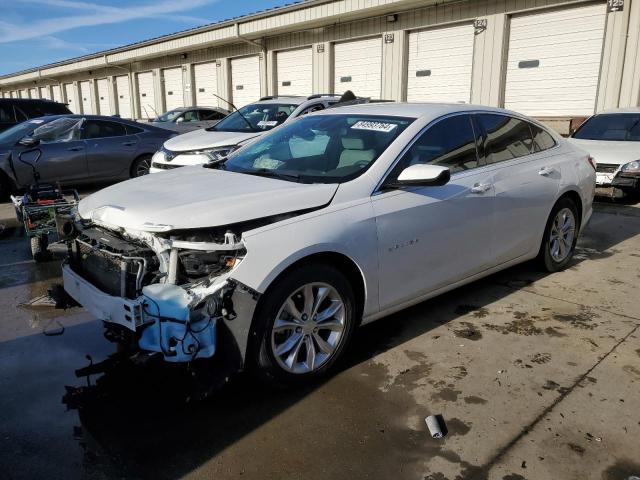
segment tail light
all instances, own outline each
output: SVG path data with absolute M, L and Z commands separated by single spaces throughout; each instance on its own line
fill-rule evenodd
M 597 163 L 595 159 L 590 155 L 589 154 L 586 158 L 590 165 L 594 170 L 595 171 L 597 171 Z

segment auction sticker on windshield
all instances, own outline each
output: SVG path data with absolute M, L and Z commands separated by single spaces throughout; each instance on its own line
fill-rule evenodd
M 357 121 L 350 129 L 360 130 L 364 130 L 381 132 L 388 133 L 398 126 L 397 124 L 371 121 Z
M 278 122 L 276 121 L 259 121 L 257 124 L 258 127 L 271 127 L 276 126 Z

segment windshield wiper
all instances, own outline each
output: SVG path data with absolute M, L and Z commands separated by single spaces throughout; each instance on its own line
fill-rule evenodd
M 286 173 L 280 172 L 270 169 L 265 168 L 261 168 L 256 170 L 246 171 L 240 172 L 252 175 L 267 177 L 290 181 L 300 181 L 300 175 L 291 173 Z

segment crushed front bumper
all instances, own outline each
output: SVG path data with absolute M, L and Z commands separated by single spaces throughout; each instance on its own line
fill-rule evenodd
M 64 262 L 62 267 L 64 286 L 65 291 L 91 314 L 101 320 L 117 324 L 135 332 L 144 324 L 143 311 L 143 301 L 142 296 L 134 300 L 113 296 L 101 291 L 89 282 L 73 271 L 68 263 Z
M 143 288 L 142 294 L 136 300 L 110 295 L 100 290 L 74 271 L 68 263 L 63 262 L 64 290 L 91 314 L 104 322 L 119 325 L 135 333 L 141 350 L 162 353 L 167 362 L 188 362 L 197 358 L 207 358 L 221 355 L 230 372 L 242 370 L 247 351 L 253 319 L 260 294 L 243 284 L 231 279 L 221 280 L 211 295 L 217 296 L 220 312 L 209 315 L 204 312 L 205 307 L 201 305 L 199 310 L 192 310 L 185 290 L 175 285 L 155 284 Z

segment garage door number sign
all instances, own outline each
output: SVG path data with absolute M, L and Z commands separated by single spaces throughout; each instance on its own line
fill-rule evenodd
M 607 8 L 608 12 L 618 12 L 623 11 L 624 7 L 624 0 L 608 0 L 607 3 Z

